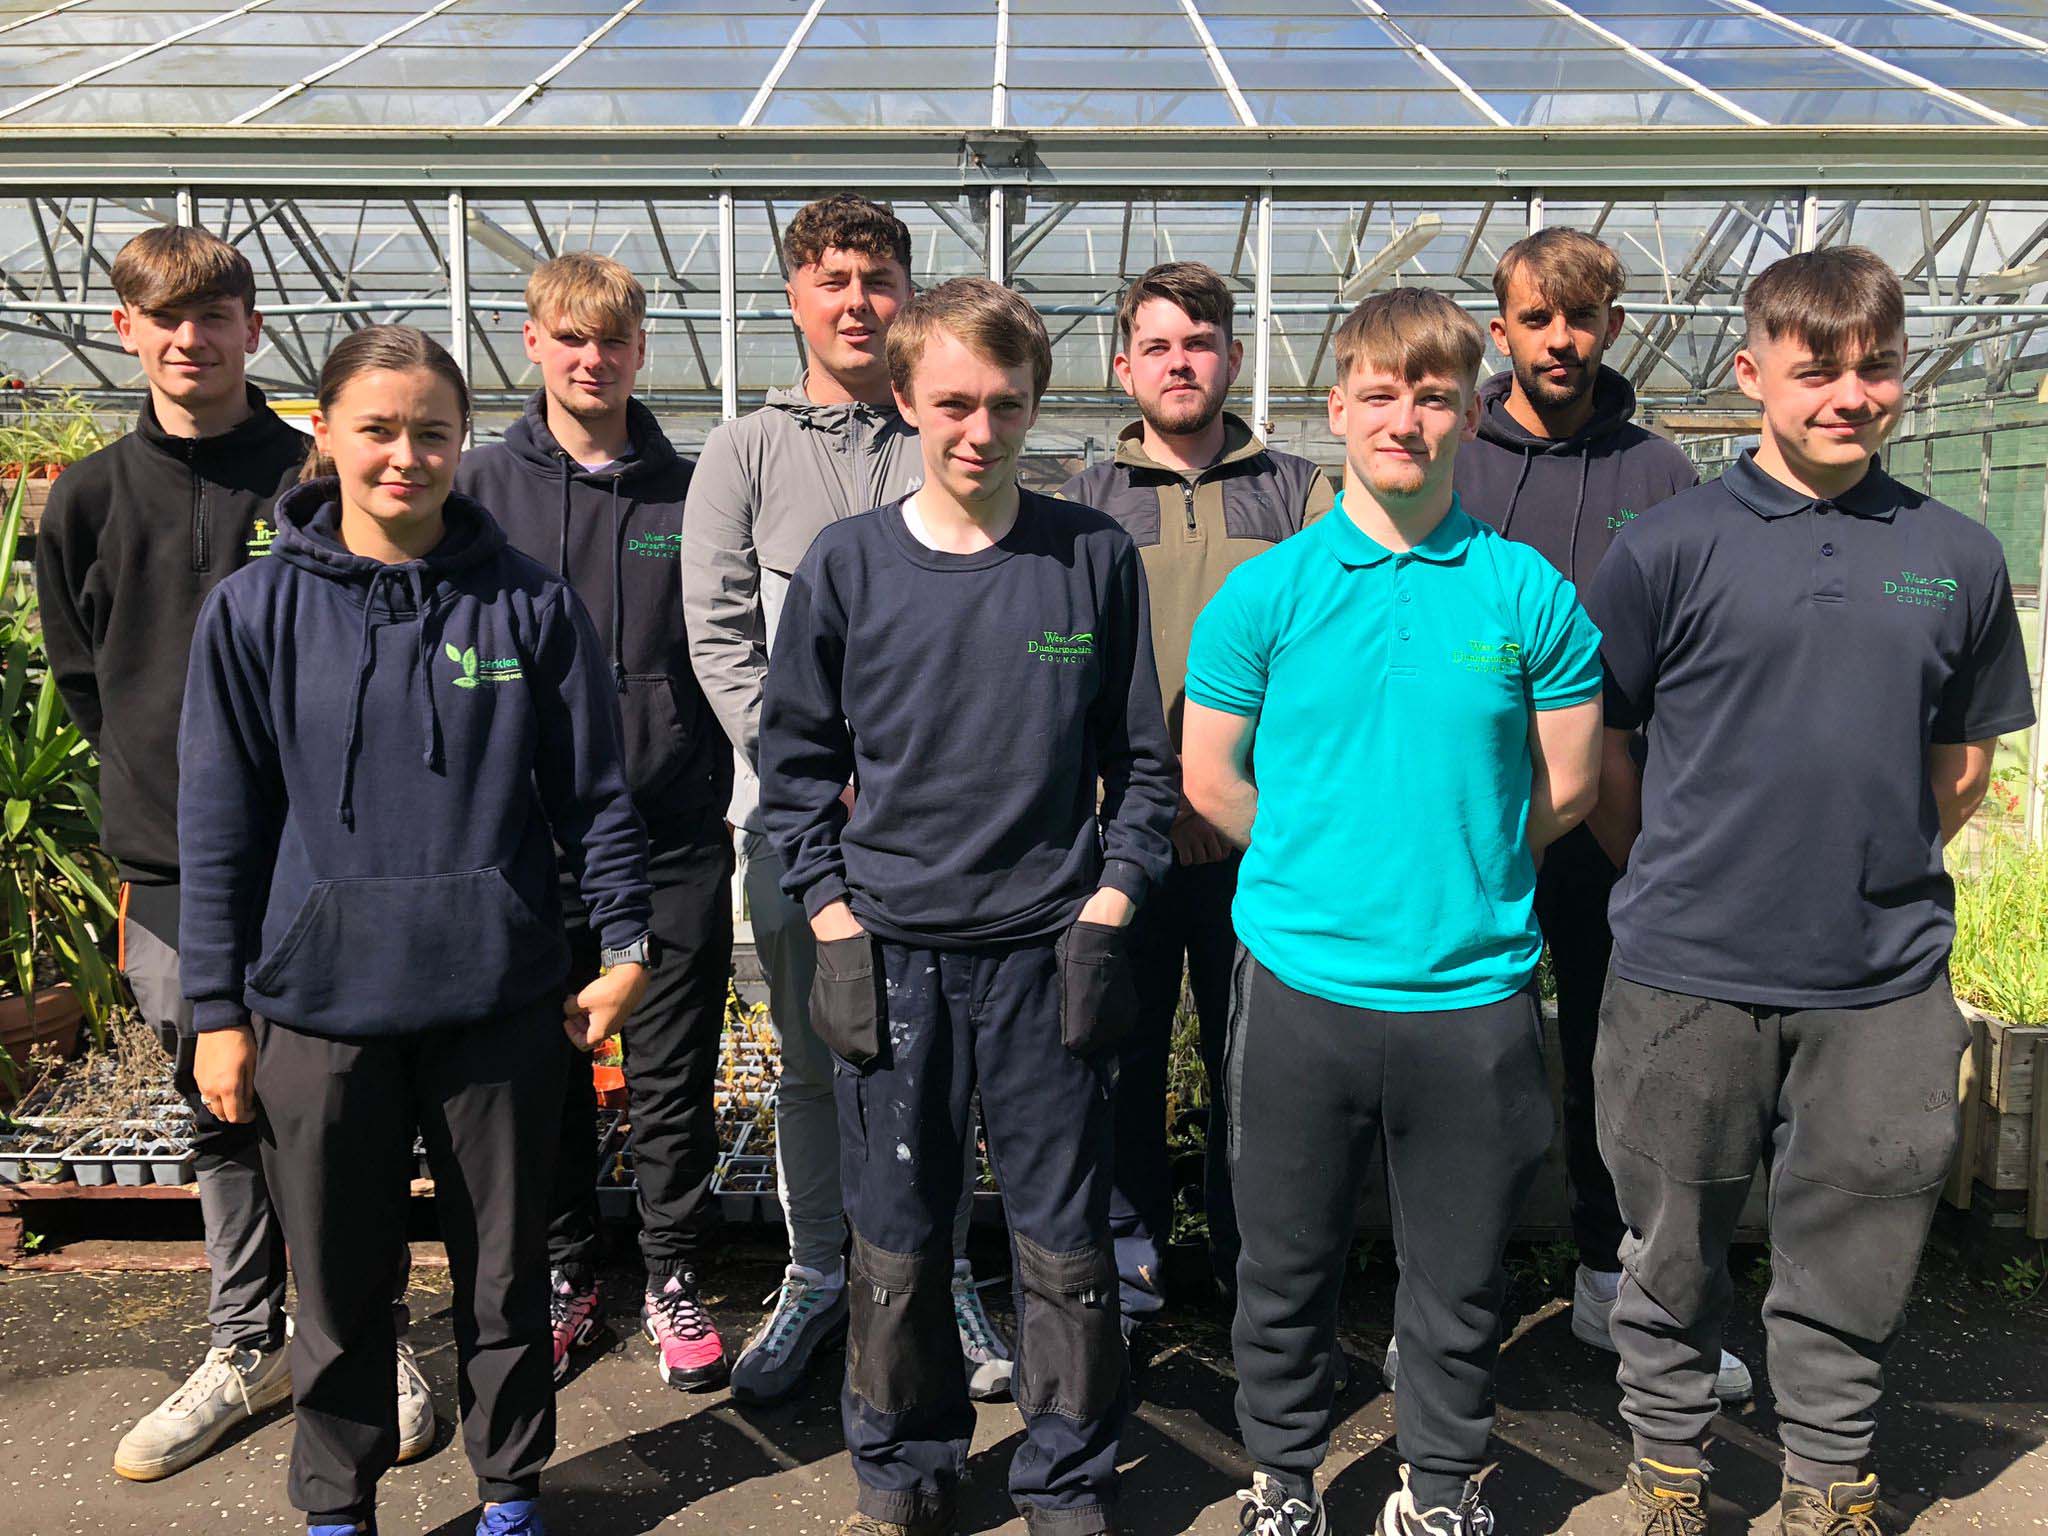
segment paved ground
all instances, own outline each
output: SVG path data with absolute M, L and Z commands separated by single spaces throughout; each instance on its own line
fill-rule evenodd
M 0 1276 L 0 1527 L 5 1536 L 293 1530 L 299 1523 L 282 1494 L 291 1423 L 282 1411 L 254 1425 L 208 1462 L 155 1486 L 125 1485 L 108 1469 L 113 1443 L 203 1352 L 203 1276 L 188 1274 L 4 1275 Z M 830 1533 L 850 1506 L 851 1476 L 840 1447 L 829 1369 L 787 1407 L 742 1414 L 722 1395 L 683 1397 L 660 1387 L 645 1344 L 629 1337 L 591 1360 L 561 1394 L 560 1448 L 548 1478 L 547 1515 L 557 1536 L 631 1536 L 656 1531 Z M 1935 1258 L 1892 1364 L 1883 1471 L 1906 1528 L 1919 1536 L 2048 1529 L 2048 1318 L 2010 1304 Z M 1572 1341 L 1563 1304 L 1552 1300 L 1525 1317 L 1503 1359 L 1498 1472 L 1490 1487 L 1502 1534 L 1615 1531 L 1616 1485 L 1625 1456 L 1611 1364 Z M 1125 1516 L 1131 1536 L 1236 1532 L 1234 1492 L 1249 1472 L 1234 1437 L 1225 1319 L 1199 1311 L 1166 1332 L 1142 1379 L 1143 1402 L 1126 1438 Z M 1395 1478 L 1391 1407 L 1370 1369 L 1347 1398 L 1327 1471 L 1335 1530 L 1362 1534 Z M 473 1485 L 446 1423 L 433 1455 L 387 1479 L 379 1512 L 385 1535 L 467 1536 L 474 1523 Z M 1721 1422 L 1715 1536 L 1772 1532 L 1776 1478 L 1768 1403 Z M 1022 1532 L 1000 1489 L 1019 1424 L 1008 1406 L 981 1411 L 963 1531 Z M 727 1243 L 716 1310 L 730 1337 L 743 1332 L 777 1275 L 774 1251 L 758 1231 Z M 456 1398 L 445 1272 L 422 1271 L 415 1287 L 416 1338 L 445 1420 Z M 1365 1264 L 1346 1303 L 1346 1342 L 1374 1368 L 1388 1332 L 1390 1264 Z M 1754 1289 L 1745 1285 L 1744 1320 L 1733 1343 L 1760 1366 Z M 620 1270 L 621 1297 L 635 1280 Z

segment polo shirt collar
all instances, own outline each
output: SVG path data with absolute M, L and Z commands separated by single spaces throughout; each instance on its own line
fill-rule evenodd
M 1317 526 L 1325 532 L 1337 561 L 1349 568 L 1366 568 L 1393 558 L 1395 554 L 1361 531 L 1344 510 L 1344 491 L 1339 491 L 1331 511 Z M 1463 511 L 1458 497 L 1454 494 L 1450 509 L 1428 536 L 1405 553 L 1415 558 L 1439 564 L 1451 564 L 1461 559 L 1475 534 L 1477 526 Z
M 1827 507 L 1856 517 L 1891 522 L 1903 501 L 1903 488 L 1874 461 L 1862 479 L 1841 497 L 1830 500 L 1812 498 L 1776 479 L 1756 465 L 1754 449 L 1746 450 L 1724 474 L 1720 483 L 1734 498 L 1764 520 L 1775 520 L 1811 509 Z

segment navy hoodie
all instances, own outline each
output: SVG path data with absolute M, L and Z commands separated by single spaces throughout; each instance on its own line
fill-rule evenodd
M 1602 365 L 1596 378 L 1593 415 L 1580 431 L 1567 439 L 1549 439 L 1531 433 L 1506 410 L 1513 375 L 1501 372 L 1480 388 L 1481 414 L 1477 441 L 1462 445 L 1454 465 L 1454 482 L 1463 510 L 1507 536 L 1537 548 L 1579 590 L 1588 584 L 1617 532 L 1651 506 L 1699 483 L 1697 473 L 1682 449 L 1633 422 L 1636 394 L 1626 377 Z
M 546 424 L 543 395 L 537 394 L 498 444 L 485 445 L 462 456 L 456 487 L 489 508 L 513 547 L 561 574 L 580 596 L 604 642 L 623 722 L 626 781 L 657 845 L 672 828 L 694 838 L 711 828 L 723 837 L 722 819 L 732 792 L 732 752 L 697 683 L 688 655 L 678 568 L 684 505 L 693 465 L 675 451 L 652 413 L 637 400 L 628 403 L 629 451 L 612 465 L 588 470 L 563 451 Z
M 650 916 L 645 834 L 623 783 L 615 695 L 599 641 L 580 603 L 561 580 L 514 550 L 478 503 L 452 495 L 444 540 L 423 559 L 388 566 L 347 551 L 340 538 L 336 481 L 301 484 L 279 500 L 273 554 L 221 582 L 202 609 L 192 647 L 180 734 L 181 971 L 200 1032 L 243 1024 L 251 1012 L 308 1033 L 340 1038 L 400 1035 L 488 1018 L 533 1002 L 567 976 L 554 844 L 560 843 L 603 944 L 620 948 L 646 933 Z

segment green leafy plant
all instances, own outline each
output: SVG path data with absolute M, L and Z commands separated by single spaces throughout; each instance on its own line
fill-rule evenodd
M 2044 1275 L 2040 1255 L 2010 1260 L 2003 1266 L 1998 1288 L 2006 1301 L 2016 1307 L 2030 1303 L 2048 1281 L 2048 1275 Z
M 30 1001 L 51 978 L 71 983 L 97 1034 L 118 998 L 118 979 L 102 951 L 102 937 L 118 919 L 112 866 L 97 846 L 100 811 L 94 754 L 61 704 L 28 585 L 16 578 L 15 568 L 26 482 L 17 478 L 0 519 L 0 714 L 0 907 L 5 917 L 5 953 L 0 985 L 13 985 Z M 0 1071 L 12 1075 L 14 1065 L 0 1050 Z
M 1957 934 L 1951 962 L 1951 976 L 1957 996 L 2008 1022 L 2026 1025 L 2048 1023 L 2048 848 L 2030 847 L 2010 832 L 1994 832 L 1986 836 L 1970 862 L 1955 873 Z
M 27 401 L 11 419 L 0 420 L 0 467 L 68 465 L 106 445 L 115 435 L 102 426 L 89 405 L 74 394 L 66 393 L 53 398 Z

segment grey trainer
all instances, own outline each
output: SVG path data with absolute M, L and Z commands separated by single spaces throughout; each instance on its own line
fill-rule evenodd
M 436 1412 L 429 1388 L 420 1370 L 411 1346 L 403 1340 L 398 1343 L 396 1380 L 399 1432 L 398 1463 L 406 1463 L 424 1455 L 433 1445 L 437 1427 Z
M 1010 1395 L 1014 1364 L 1011 1348 L 984 1308 L 976 1283 L 963 1261 L 956 1265 L 952 1283 L 953 1310 L 962 1354 L 967 1373 L 969 1397 L 977 1401 L 1000 1401 Z
M 1480 1479 L 1469 1480 L 1457 1507 L 1436 1506 L 1426 1510 L 1419 1508 L 1410 1488 L 1410 1467 L 1404 1463 L 1400 1469 L 1401 1488 L 1388 1497 L 1375 1528 L 1376 1536 L 1492 1536 L 1495 1526 L 1491 1509 L 1480 1500 Z
M 291 1382 L 287 1344 L 267 1351 L 213 1347 L 184 1383 L 124 1435 L 116 1450 L 113 1467 L 119 1476 L 136 1482 L 164 1478 L 202 1459 L 231 1429 L 291 1396 Z
M 792 1263 L 778 1292 L 769 1299 L 772 1308 L 731 1367 L 730 1392 L 736 1401 L 764 1406 L 782 1399 L 798 1386 L 816 1350 L 843 1335 L 849 1318 L 845 1284 L 826 1291 L 817 1272 Z
M 1330 1528 L 1324 1506 L 1318 1497 L 1309 1502 L 1288 1494 L 1282 1484 L 1268 1473 L 1255 1472 L 1251 1488 L 1238 1490 L 1237 1497 L 1243 1502 L 1238 1516 L 1242 1536 L 1329 1536 Z

